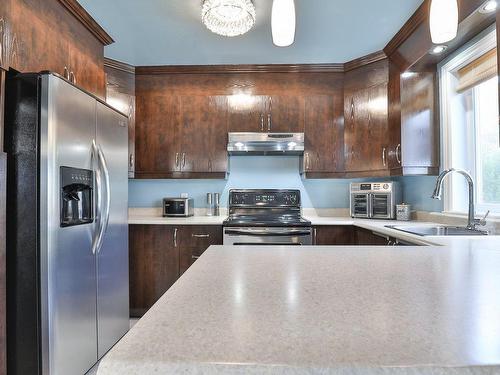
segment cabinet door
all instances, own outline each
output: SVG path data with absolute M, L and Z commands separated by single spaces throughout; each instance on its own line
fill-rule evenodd
M 130 299 L 131 316 L 141 316 L 175 283 L 179 276 L 179 248 L 176 243 L 175 236 L 178 235 L 178 229 L 172 226 L 156 225 L 130 225 L 129 229 Z
M 181 276 L 203 253 L 209 247 L 213 245 L 223 245 L 223 235 L 221 226 L 184 226 L 180 228 L 179 236 L 180 240 L 179 244 L 180 248 L 180 274 Z
M 182 122 L 182 128 L 180 132 L 182 141 L 181 152 L 181 168 L 182 172 L 204 173 L 219 172 L 225 173 L 227 170 L 228 159 L 227 150 L 227 101 L 225 96 L 184 96 L 181 100 Z
M 328 246 L 355 245 L 355 231 L 354 227 L 350 226 L 315 226 L 314 229 L 314 244 Z
M 364 171 L 368 170 L 368 162 L 370 154 L 369 150 L 371 141 L 368 137 L 369 123 L 369 90 L 359 90 L 354 92 L 347 92 L 344 99 L 345 129 L 344 135 L 345 149 L 345 167 L 346 171 L 351 172 Z
M 295 133 L 300 132 L 304 132 L 305 112 L 305 100 L 303 96 L 271 96 L 269 103 L 269 112 L 266 120 L 267 130 L 276 133 L 286 133 L 290 132 Z
M 334 98 L 331 96 L 309 96 L 305 98 L 305 151 L 303 161 L 303 168 L 305 172 L 335 172 L 337 168 L 337 159 L 335 155 L 338 152 L 339 140 L 342 147 L 340 130 L 336 126 L 334 112 Z
M 0 3 L 0 68 L 5 70 L 9 70 L 9 64 L 8 59 L 9 55 L 8 42 L 10 38 L 9 32 L 10 24 L 11 0 L 2 0 Z
M 96 44 L 91 37 L 87 37 L 87 40 L 83 38 L 79 40 L 71 42 L 69 48 L 69 61 L 68 66 L 70 73 L 70 80 L 80 87 L 94 94 L 102 99 L 105 99 L 105 76 L 102 53 L 102 47 Z
M 368 105 L 368 112 L 369 118 L 367 131 L 369 155 L 368 156 L 368 166 L 369 170 L 384 170 L 389 168 L 388 160 L 389 154 L 389 149 L 390 140 L 388 122 L 388 85 L 386 83 L 371 87 L 368 91 L 369 100 Z
M 228 127 L 230 132 L 256 132 L 267 131 L 267 110 L 269 99 L 270 98 L 266 96 L 250 95 L 242 94 L 240 95 L 231 95 L 227 97 L 228 109 Z
M 181 121 L 180 106 L 180 97 L 176 96 L 160 95 L 151 95 L 146 96 L 138 96 L 136 102 L 136 176 L 151 178 L 166 176 L 173 172 L 180 170 L 180 158 L 181 148 L 178 142 L 178 135 L 180 128 Z
M 107 66 L 105 67 L 106 81 L 106 99 L 107 103 L 128 116 L 129 121 L 128 122 L 129 130 L 128 134 L 129 154 L 128 158 L 129 178 L 134 178 L 135 166 L 135 114 L 136 110 L 135 95 L 135 74 Z
M 356 245 L 363 246 L 387 246 L 390 239 L 382 235 L 378 235 L 371 231 L 364 229 L 360 228 L 356 228 L 355 237 Z

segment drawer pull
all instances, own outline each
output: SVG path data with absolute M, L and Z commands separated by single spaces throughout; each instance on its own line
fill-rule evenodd
M 208 234 L 192 234 L 192 237 L 195 238 L 208 238 L 211 236 Z
M 194 261 L 199 259 L 201 257 L 199 256 L 194 256 L 193 254 L 192 259 L 193 261 L 194 259 Z

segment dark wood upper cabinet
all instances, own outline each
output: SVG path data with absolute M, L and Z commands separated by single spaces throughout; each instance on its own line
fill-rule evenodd
M 157 95 L 138 95 L 136 99 L 136 139 L 135 144 L 136 164 L 135 177 L 156 178 L 168 177 L 179 170 L 180 160 L 179 133 L 181 129 L 181 99 L 179 96 Z
M 268 96 L 239 94 L 228 96 L 228 128 L 230 132 L 260 132 L 267 131 L 268 120 L 267 116 L 268 100 Z
M 278 133 L 295 133 L 304 132 L 305 120 L 305 97 L 300 95 L 292 96 L 282 96 L 274 95 L 269 98 L 268 107 L 269 105 L 268 113 L 265 120 L 267 131 Z
M 388 60 L 384 60 L 355 69 L 346 73 L 344 94 L 345 148 L 345 170 L 349 176 L 362 176 L 366 174 L 375 175 L 389 175 L 388 154 L 389 154 L 388 127 Z
M 135 67 L 113 60 L 105 59 L 106 91 L 106 99 L 107 103 L 128 116 L 129 135 L 129 155 L 128 159 L 129 171 L 129 178 L 134 178 L 135 174 L 135 119 L 136 107 L 135 84 Z
M 179 132 L 181 142 L 179 150 L 180 164 L 179 170 L 182 172 L 203 173 L 212 173 L 216 172 L 224 174 L 227 170 L 228 161 L 227 144 L 227 132 L 228 102 L 226 96 L 183 96 L 181 100 L 182 126 Z
M 2 0 L 0 3 L 0 69 L 8 70 L 9 66 L 8 58 L 9 52 L 8 45 L 10 38 L 10 33 L 9 29 L 10 27 L 11 5 L 11 0 Z
M 342 165 L 341 154 L 343 147 L 343 140 L 342 129 L 336 122 L 335 111 L 336 97 L 327 95 L 310 95 L 305 98 L 305 152 L 301 162 L 301 168 L 303 173 L 310 176 L 339 172 L 342 172 Z

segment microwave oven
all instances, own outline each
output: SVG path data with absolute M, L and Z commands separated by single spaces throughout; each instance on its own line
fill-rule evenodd
M 400 203 L 402 199 L 402 192 L 399 183 L 395 182 L 378 182 L 376 183 L 351 183 L 350 188 L 350 211 L 351 217 L 356 218 L 381 219 L 395 219 L 396 215 L 396 205 Z
M 163 198 L 163 217 L 187 217 L 194 216 L 194 200 L 189 198 Z

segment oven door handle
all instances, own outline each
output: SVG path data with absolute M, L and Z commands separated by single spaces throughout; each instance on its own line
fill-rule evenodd
M 257 236 L 261 237 L 278 236 L 308 236 L 312 234 L 312 230 L 301 230 L 293 229 L 295 230 L 277 231 L 260 231 L 240 229 L 225 229 L 225 235 L 238 235 Z

